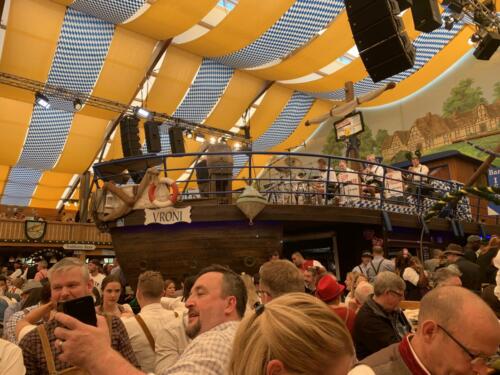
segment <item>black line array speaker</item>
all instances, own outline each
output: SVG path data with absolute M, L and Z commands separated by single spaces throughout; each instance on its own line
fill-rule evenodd
M 415 29 L 422 32 L 430 32 L 442 26 L 441 14 L 439 9 L 438 0 L 418 0 L 414 2 L 412 8 L 411 8 Z
M 473 54 L 477 59 L 482 60 L 489 60 L 495 52 L 499 46 L 500 42 L 500 34 L 496 32 L 488 32 L 482 40 L 481 40 Z
M 412 67 L 414 63 L 416 52 L 404 29 L 404 24 L 399 16 L 400 10 L 397 0 L 345 0 L 346 8 L 351 29 L 361 58 L 367 71 L 374 82 L 380 81 Z
M 160 127 L 162 123 L 157 121 L 148 121 L 144 124 L 146 143 L 148 153 L 156 153 L 161 152 Z
M 175 127 L 171 127 L 168 129 L 169 137 L 170 141 L 171 151 L 174 154 L 181 154 L 185 153 L 184 141 L 183 136 L 183 132 L 181 128 L 177 127 L 173 126 Z
M 142 155 L 141 145 L 139 138 L 139 129 L 138 127 L 139 121 L 137 118 L 130 116 L 126 116 L 121 119 L 120 124 L 120 129 L 122 149 L 124 157 L 137 156 Z
M 413 6 L 414 0 L 402 0 L 397 0 L 399 7 L 400 11 L 402 11 Z M 415 0 L 416 1 L 421 1 L 419 0 Z

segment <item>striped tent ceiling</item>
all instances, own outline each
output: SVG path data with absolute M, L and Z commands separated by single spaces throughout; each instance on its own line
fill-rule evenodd
M 252 0 L 5 0 L 0 31 L 0 71 L 116 102 L 140 104 L 153 111 L 165 113 L 226 130 L 237 131 L 245 112 L 256 150 L 283 151 L 306 140 L 314 132 L 314 127 L 305 127 L 305 119 L 325 113 L 332 105 L 332 100 L 342 100 L 344 82 L 354 81 L 356 94 L 365 93 L 380 85 L 371 81 L 356 51 L 342 0 L 284 0 L 274 1 Z M 34 93 L 0 84 L 0 122 L 4 144 L 0 151 L 0 186 L 1 204 L 49 208 L 58 208 L 69 195 L 70 188 L 78 181 L 78 175 L 89 169 L 102 149 L 107 160 L 123 157 L 118 130 L 107 144 L 103 139 L 119 114 L 88 106 L 75 113 L 72 102 L 50 97 L 51 107 L 46 109 L 34 104 Z M 417 50 L 416 66 L 391 78 L 398 83 L 397 88 L 374 100 L 370 105 L 390 103 L 406 97 L 439 76 L 472 47 L 467 42 L 474 29 L 463 23 L 458 23 L 449 31 L 442 28 L 423 35 L 414 29 L 410 12 L 401 15 L 407 31 Z M 172 39 L 163 57 L 153 66 L 158 45 Z M 168 167 L 181 169 L 190 165 L 189 160 L 175 160 Z M 167 130 L 161 129 L 163 152 L 170 149 Z M 186 152 L 197 151 L 199 144 L 186 138 Z M 241 167 L 246 163 L 243 158 L 236 163 Z

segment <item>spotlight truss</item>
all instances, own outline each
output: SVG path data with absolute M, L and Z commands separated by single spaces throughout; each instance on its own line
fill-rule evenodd
M 499 39 L 500 27 L 500 19 L 497 14 L 495 0 L 443 0 L 442 5 L 446 6 L 451 13 L 449 16 L 444 17 L 446 30 L 451 30 L 454 24 L 466 16 L 475 24 L 476 31 L 471 38 L 471 42 L 476 44 L 477 48 L 474 54 L 478 59 L 487 60 L 491 57 L 498 47 L 500 43 Z
M 81 109 L 83 104 L 114 112 L 125 115 L 129 115 L 141 117 L 146 117 L 151 120 L 159 121 L 168 126 L 176 126 L 182 128 L 185 132 L 190 131 L 191 133 L 202 134 L 207 136 L 222 137 L 246 144 L 252 141 L 251 140 L 225 130 L 216 128 L 205 124 L 200 124 L 192 122 L 179 118 L 171 116 L 165 113 L 151 112 L 144 108 L 133 107 L 125 104 L 98 97 L 69 90 L 56 86 L 29 79 L 0 71 L 0 84 L 4 84 L 10 86 L 30 91 L 35 93 L 36 103 L 45 107 L 50 106 L 49 97 L 55 97 L 64 100 L 74 104 L 75 110 Z

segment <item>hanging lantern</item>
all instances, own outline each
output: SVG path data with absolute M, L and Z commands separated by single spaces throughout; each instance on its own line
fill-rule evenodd
M 236 202 L 236 206 L 242 211 L 249 220 L 249 224 L 253 226 L 253 219 L 266 207 L 267 203 L 266 198 L 259 193 L 256 189 L 251 186 L 247 185 L 242 193 Z

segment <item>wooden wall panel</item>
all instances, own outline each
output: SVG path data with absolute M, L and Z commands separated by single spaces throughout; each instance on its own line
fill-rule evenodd
M 282 225 L 271 223 L 261 222 L 251 226 L 245 221 L 213 223 L 201 222 L 187 224 L 181 223 L 167 226 L 157 225 L 113 228 L 111 232 L 115 251 L 129 283 L 134 289 L 141 270 L 149 269 L 161 271 L 166 277 L 181 279 L 188 273 L 194 275 L 203 268 L 214 263 L 227 265 L 236 272 L 256 273 L 262 263 L 266 261 L 269 254 L 274 251 L 281 251 Z

